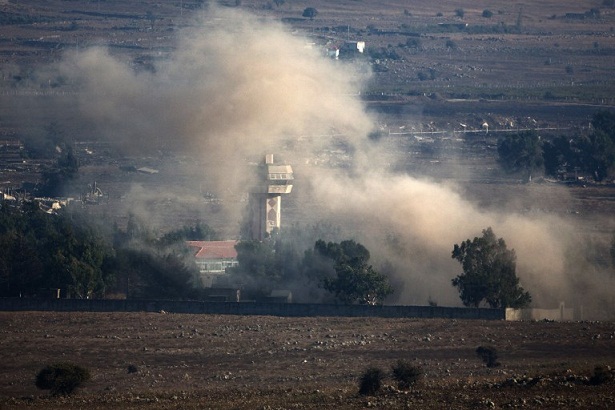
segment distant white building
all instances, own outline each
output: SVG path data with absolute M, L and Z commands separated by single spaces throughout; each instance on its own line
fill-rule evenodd
M 155 169 L 147 167 L 142 167 L 137 169 L 137 172 L 151 175 L 159 173 L 159 171 Z

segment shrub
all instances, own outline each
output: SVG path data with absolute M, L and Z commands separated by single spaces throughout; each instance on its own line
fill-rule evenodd
M 487 18 L 491 18 L 493 16 L 493 12 L 487 9 L 484 9 L 482 13 L 482 17 Z
M 384 373 L 381 369 L 374 367 L 370 367 L 365 370 L 360 379 L 360 383 L 359 394 L 364 395 L 373 395 L 381 389 L 382 385 L 382 381 L 384 378 Z
M 595 366 L 593 375 L 589 378 L 589 384 L 594 385 L 599 385 L 615 380 L 615 377 L 613 372 L 609 366 Z
M 546 91 L 543 95 L 543 99 L 548 100 L 553 100 L 557 98 L 555 94 L 551 91 Z
M 318 13 L 317 9 L 312 7 L 307 7 L 309 8 L 305 8 L 302 14 L 302 16 L 308 18 L 313 19 Z
M 483 360 L 487 367 L 496 367 L 501 365 L 497 360 L 497 352 L 495 348 L 490 346 L 479 346 L 476 350 L 477 355 Z
M 461 8 L 459 8 L 455 10 L 455 13 L 457 17 L 462 18 L 464 17 L 465 13 L 463 9 Z
M 420 367 L 413 366 L 408 362 L 403 360 L 399 360 L 392 368 L 393 378 L 397 381 L 399 389 L 407 389 L 412 386 L 419 382 L 422 376 L 422 371 Z
M 84 368 L 74 364 L 66 362 L 62 362 L 46 366 L 40 370 L 36 378 L 36 385 L 39 389 L 50 390 L 52 395 L 69 395 L 78 387 L 83 383 L 89 380 L 91 376 L 88 370 Z
M 136 365 L 132 364 L 130 364 L 127 369 L 127 370 L 129 374 L 136 373 L 138 372 L 138 367 Z
M 416 38 L 408 38 L 405 44 L 406 47 L 411 48 L 420 48 L 421 46 L 421 40 Z

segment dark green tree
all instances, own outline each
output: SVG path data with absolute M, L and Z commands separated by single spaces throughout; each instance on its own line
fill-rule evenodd
M 279 247 L 279 242 L 272 239 L 266 241 L 248 240 L 237 243 L 236 247 L 238 265 L 228 270 L 231 275 L 231 282 L 236 286 L 241 286 L 245 294 L 255 298 L 267 296 L 271 290 L 284 287 L 279 256 L 276 253 L 276 247 Z
M 18 210 L 11 210 L 3 205 L 0 216 L 0 296 L 37 295 L 44 288 L 59 288 L 70 291 L 72 297 L 103 297 L 107 285 L 114 279 L 102 270 L 104 258 L 111 255 L 111 248 L 99 233 L 77 214 L 62 210 L 53 215 L 41 211 L 37 202 L 27 202 Z
M 482 237 L 476 237 L 472 240 L 468 239 L 459 245 L 455 244 L 452 253 L 452 257 L 461 263 L 464 272 L 452 280 L 452 285 L 458 288 L 463 305 L 478 307 L 483 301 L 493 308 L 522 308 L 528 306 L 531 301 L 531 295 L 519 285 L 519 280 L 516 274 L 516 255 L 513 249 L 508 250 L 505 241 L 501 238 L 497 238 L 490 227 L 483 231 Z
M 593 131 L 585 138 L 581 138 L 580 146 L 582 153 L 582 157 L 583 169 L 592 174 L 597 181 L 602 181 L 610 174 L 615 166 L 615 112 L 604 111 L 600 111 L 593 116 L 592 123 Z
M 199 221 L 193 226 L 185 226 L 177 230 L 166 233 L 158 241 L 160 246 L 170 246 L 185 241 L 200 241 L 204 240 L 211 241 L 218 240 L 218 236 L 215 230 L 210 227 L 206 224 L 204 224 Z
M 523 172 L 531 179 L 532 174 L 543 166 L 542 147 L 540 137 L 533 131 L 527 131 L 516 134 L 509 135 L 503 138 L 498 141 L 498 159 L 501 166 L 507 171 L 513 173 Z
M 320 240 L 315 243 L 314 252 L 322 257 L 330 259 L 334 270 L 334 275 L 326 276 L 322 281 L 324 289 L 334 294 L 339 301 L 348 304 L 358 303 L 374 305 L 382 302 L 393 290 L 386 276 L 376 271 L 368 263 L 370 256 L 369 251 L 362 245 L 352 240 L 347 240 L 340 243 L 328 243 Z
M 150 249 L 134 247 L 130 248 L 124 248 L 117 251 L 118 262 L 116 269 L 120 270 L 123 276 L 120 281 L 125 288 L 127 298 L 156 299 L 190 299 L 195 296 L 194 283 L 195 272 L 178 256 L 174 254 L 161 252 Z
M 53 197 L 62 196 L 67 193 L 67 186 L 77 175 L 79 167 L 79 162 L 74 153 L 72 147 L 68 147 L 57 160 L 56 164 L 53 168 L 48 169 L 43 172 L 43 184 L 39 189 L 39 194 L 45 196 L 49 196 Z
M 560 171 L 572 171 L 581 165 L 577 153 L 577 148 L 573 145 L 573 141 L 570 137 L 561 136 L 548 140 L 544 140 L 542 145 L 544 166 L 546 175 L 557 177 Z
M 102 297 L 105 293 L 106 284 L 112 279 L 104 275 L 102 268 L 104 258 L 111 253 L 111 248 L 106 239 L 102 237 L 97 228 L 86 221 L 84 216 L 77 214 L 63 213 L 54 218 L 54 230 L 46 239 L 50 255 L 48 262 L 49 276 L 49 287 L 63 288 L 68 290 L 70 296 L 77 298 Z
M 262 241 L 250 240 L 248 241 L 240 241 L 235 247 L 237 251 L 238 269 L 236 273 L 241 272 L 252 277 L 257 280 L 267 279 L 274 280 L 281 278 L 276 265 L 274 243 L 269 241 Z
M 41 258 L 41 254 L 34 241 L 22 232 L 12 230 L 0 235 L 0 296 L 8 296 L 12 297 L 19 296 L 31 295 L 35 294 L 42 286 L 45 270 L 45 266 Z

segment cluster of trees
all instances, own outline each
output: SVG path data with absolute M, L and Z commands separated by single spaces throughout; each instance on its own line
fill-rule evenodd
M 215 231 L 205 224 L 198 223 L 157 237 L 134 217 L 130 215 L 126 228 L 104 229 L 76 210 L 65 209 L 56 214 L 48 214 L 42 211 L 36 202 L 26 202 L 19 208 L 0 203 L 0 297 L 40 296 L 52 289 L 63 289 L 64 295 L 76 298 L 100 298 L 123 294 L 130 298 L 189 299 L 199 298 L 198 271 L 191 252 L 185 244 L 185 240 L 218 239 Z M 317 240 L 312 248 L 299 252 L 308 237 L 319 235 L 332 237 L 340 234 L 315 225 L 310 229 L 302 229 L 305 237 L 291 236 L 285 240 L 278 234 L 265 241 L 240 241 L 237 246 L 239 266 L 230 270 L 231 283 L 240 286 L 251 297 L 267 296 L 272 289 L 287 289 L 302 295 L 301 301 L 377 305 L 394 292 L 387 275 L 378 271 L 369 263 L 370 253 L 363 245 L 352 240 L 336 241 Z M 521 287 L 516 272 L 516 254 L 490 227 L 482 231 L 482 235 L 454 245 L 451 256 L 461 264 L 463 272 L 452 280 L 452 285 L 458 289 L 461 301 L 467 306 L 511 307 L 518 308 L 527 307 L 532 301 L 530 293 Z M 615 267 L 615 234 L 610 245 L 611 264 Z
M 198 271 L 190 250 L 185 245 L 186 240 L 219 240 L 215 231 L 205 224 L 182 228 L 157 237 L 132 214 L 124 230 L 115 226 L 111 229 L 95 224 L 77 209 L 66 208 L 53 215 L 42 211 L 36 201 L 22 203 L 21 207 L 10 206 L 6 203 L 0 204 L 0 297 L 42 296 L 60 288 L 65 296 L 80 298 L 103 298 L 123 294 L 130 298 L 191 299 L 199 297 Z M 331 242 L 319 241 L 300 258 L 296 242 L 282 240 L 278 238 L 265 241 L 242 241 L 237 246 L 239 266 L 231 272 L 234 283 L 240 285 L 254 296 L 265 296 L 273 289 L 288 287 L 306 291 L 306 300 L 326 300 L 325 292 L 329 292 L 331 302 L 335 299 L 344 303 L 377 304 L 393 291 L 385 275 L 376 272 L 369 262 L 370 255 L 365 247 L 353 241 Z
M 76 297 L 87 297 L 95 294 L 102 295 L 111 280 L 112 273 L 107 267 L 111 253 L 110 245 L 94 230 L 86 224 L 80 224 L 69 215 L 63 214 L 53 218 L 39 209 L 38 202 L 26 202 L 20 209 L 8 207 L 4 203 L 0 209 L 0 296 L 13 296 L 39 294 L 43 289 L 58 288 L 66 289 Z
M 534 173 L 543 171 L 547 175 L 557 177 L 563 172 L 580 172 L 590 175 L 597 181 L 602 181 L 613 174 L 615 167 L 615 112 L 605 111 L 599 111 L 592 117 L 590 133 L 573 137 L 561 136 L 549 139 L 540 137 L 535 131 L 529 131 L 507 136 L 498 142 L 498 152 L 500 165 L 507 171 L 514 173 L 524 173 L 529 177 Z
M 99 298 L 121 293 L 133 298 L 194 298 L 194 281 L 197 271 L 196 265 L 187 257 L 188 251 L 183 242 L 192 235 L 213 234 L 210 228 L 202 225 L 173 232 L 157 239 L 132 216 L 125 231 L 115 226 L 111 229 L 97 225 L 77 210 L 64 209 L 56 214 L 48 214 L 42 211 L 36 201 L 22 203 L 21 207 L 10 206 L 6 203 L 0 204 L 0 296 L 8 297 L 25 296 L 42 296 L 52 289 L 62 289 L 64 295 L 76 298 Z
M 364 246 L 352 240 L 337 242 L 316 241 L 313 248 L 305 251 L 302 258 L 290 242 L 277 238 L 262 242 L 253 240 L 242 241 L 236 246 L 239 265 L 231 270 L 232 281 L 243 285 L 244 289 L 255 297 L 265 296 L 273 289 L 288 288 L 298 295 L 302 301 L 312 301 L 339 302 L 349 304 L 369 304 L 373 305 L 381 303 L 393 290 L 386 275 L 378 272 L 369 264 L 370 254 Z
M 205 224 L 182 228 L 157 237 L 134 217 L 130 216 L 125 230 L 114 227 L 110 230 L 94 224 L 77 210 L 65 209 L 57 214 L 48 214 L 42 211 L 36 202 L 25 202 L 19 209 L 2 203 L 0 207 L 0 296 L 41 296 L 50 289 L 63 289 L 65 296 L 80 298 L 100 298 L 122 293 L 131 298 L 191 299 L 199 297 L 198 270 L 184 241 L 200 239 L 218 239 L 216 233 Z M 278 235 L 266 241 L 240 241 L 237 246 L 239 266 L 231 269 L 231 281 L 255 297 L 267 296 L 272 289 L 289 289 L 303 295 L 303 301 L 317 301 L 375 305 L 381 303 L 394 292 L 387 275 L 377 271 L 370 263 L 370 253 L 363 245 L 352 240 L 338 242 L 319 239 L 301 255 L 298 251 L 300 241 L 284 240 Z M 469 239 L 454 247 L 452 256 L 462 264 L 464 273 L 454 278 L 452 284 L 459 289 L 461 300 L 467 306 L 479 306 L 484 303 L 491 307 L 523 307 L 530 303 L 531 297 L 520 285 L 516 273 L 516 258 L 514 250 L 508 250 L 503 239 L 498 239 L 489 227 L 480 238 Z M 314 226 L 312 234 L 327 233 Z M 611 250 L 615 259 L 615 238 Z

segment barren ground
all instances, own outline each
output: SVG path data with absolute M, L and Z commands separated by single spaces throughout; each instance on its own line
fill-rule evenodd
M 93 313 L 1 312 L 0 317 L 0 406 L 4 409 L 25 408 L 66 409 L 147 408 L 278 409 L 367 408 L 612 408 L 615 404 L 614 383 L 593 386 L 586 383 L 595 367 L 615 364 L 615 324 L 611 322 L 518 322 L 438 319 L 314 318 L 249 317 L 160 313 Z M 46 391 L 36 390 L 34 376 L 43 366 L 57 361 L 72 361 L 91 370 L 92 380 L 70 397 L 50 397 Z M 367 366 L 377 366 L 388 373 L 398 359 L 407 360 L 422 368 L 425 377 L 420 384 L 408 391 L 398 391 L 389 375 L 381 392 L 373 397 L 358 396 L 358 378 Z M 494 346 L 499 354 L 500 367 L 487 368 L 474 352 L 481 345 Z M 127 373 L 130 364 L 137 366 L 137 373 Z

